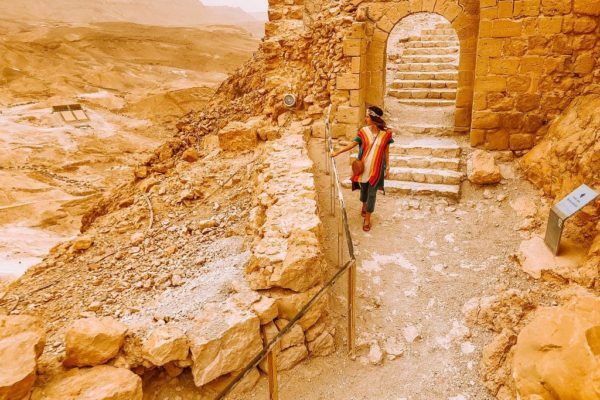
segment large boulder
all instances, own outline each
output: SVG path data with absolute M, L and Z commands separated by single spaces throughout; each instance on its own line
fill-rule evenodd
M 494 156 L 492 153 L 481 150 L 475 150 L 468 160 L 467 167 L 467 172 L 468 178 L 472 183 L 480 185 L 486 185 L 499 183 L 502 178 L 500 168 L 496 165 Z
M 259 118 L 253 118 L 245 122 L 233 121 L 219 131 L 218 135 L 220 148 L 227 151 L 241 151 L 254 149 L 258 142 L 258 130 L 265 122 Z
M 143 345 L 142 349 L 143 357 L 156 366 L 163 366 L 172 361 L 182 361 L 187 359 L 189 352 L 189 343 L 185 333 L 181 330 L 173 326 L 162 326 L 153 331 Z
M 262 341 L 260 333 L 260 320 L 255 314 L 234 309 L 223 315 L 214 314 L 208 315 L 188 332 L 193 363 L 192 370 L 195 384 L 200 387 L 219 377 L 241 369 L 258 354 L 262 351 Z
M 36 388 L 33 393 L 31 400 L 142 400 L 142 381 L 140 377 L 127 369 L 113 367 L 104 365 L 91 368 L 73 369 L 53 379 L 41 388 Z
M 127 330 L 127 326 L 111 317 L 103 317 L 99 318 L 89 318 L 77 320 L 67 329 L 65 339 L 66 357 L 63 363 L 65 366 L 72 367 L 93 366 L 103 364 L 116 356 L 123 344 Z
M 583 400 L 600 399 L 600 297 L 581 297 L 562 307 L 550 307 L 538 309 L 534 318 L 520 333 L 514 350 L 513 367 L 513 375 L 519 398 L 546 400 L 560 399 Z
M 45 342 L 45 332 L 39 320 L 28 316 L 0 316 L 0 400 L 19 400 L 27 398 L 36 379 L 37 367 L 37 360 L 43 350 Z

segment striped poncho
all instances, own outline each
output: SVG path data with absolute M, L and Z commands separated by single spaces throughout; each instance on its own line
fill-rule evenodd
M 358 134 L 354 141 L 359 144 L 359 150 L 358 159 L 362 160 L 365 166 L 364 172 L 360 175 L 356 175 L 352 177 L 353 189 L 359 189 L 359 183 L 367 183 L 379 189 L 383 188 L 386 163 L 385 156 L 385 152 L 388 146 L 393 142 L 391 130 L 381 131 L 375 135 L 372 131 L 370 127 L 366 126 L 359 130 Z

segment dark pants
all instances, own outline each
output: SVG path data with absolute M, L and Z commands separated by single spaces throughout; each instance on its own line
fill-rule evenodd
M 373 186 L 368 183 L 360 183 L 360 201 L 363 203 L 367 203 L 367 213 L 373 213 L 375 209 L 377 191 L 376 187 Z

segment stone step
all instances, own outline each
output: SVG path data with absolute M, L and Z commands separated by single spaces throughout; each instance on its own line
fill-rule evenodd
M 390 86 L 392 89 L 413 88 L 450 88 L 457 89 L 457 80 L 394 80 Z
M 445 71 L 418 72 L 414 71 L 410 72 L 410 71 L 397 72 L 395 75 L 395 80 L 433 80 L 454 81 L 458 81 L 458 72 L 453 70 L 447 70 Z
M 449 23 L 440 23 L 435 25 L 435 29 L 453 29 L 452 25 Z
M 397 102 L 403 105 L 423 107 L 444 107 L 455 106 L 455 100 L 431 99 L 396 99 L 396 103 Z
M 430 195 L 446 197 L 456 200 L 460 197 L 460 185 L 431 184 L 391 180 L 387 180 L 385 183 L 385 187 L 386 193 L 394 193 L 412 195 Z M 347 188 L 351 188 L 351 181 L 348 179 L 342 182 L 342 185 Z
M 445 29 L 441 29 L 435 28 L 437 29 L 429 29 L 423 30 L 420 32 L 424 35 L 451 35 L 453 36 L 457 33 L 451 28 Z
M 454 54 L 458 55 L 460 48 L 456 46 L 450 47 L 426 48 L 413 48 L 407 49 L 409 48 L 403 50 L 403 56 L 410 55 L 443 55 Z
M 404 49 L 415 48 L 441 48 L 454 47 L 459 46 L 459 43 L 456 41 L 410 41 L 403 44 Z
M 419 41 L 424 42 L 447 41 L 454 41 L 458 43 L 458 39 L 457 36 L 453 35 L 432 35 L 422 34 L 419 36 L 411 36 L 408 38 L 408 42 Z
M 420 168 L 404 167 L 391 167 L 390 172 L 389 179 L 394 180 L 401 181 L 438 184 L 457 185 L 461 183 L 463 176 L 460 172 L 443 169 Z
M 407 143 L 398 144 L 397 142 L 390 145 L 390 154 L 400 155 L 421 156 L 431 156 L 441 158 L 456 158 L 460 157 L 461 149 L 453 140 L 445 140 L 438 138 L 427 138 L 423 139 L 417 139 Z
M 408 155 L 390 154 L 390 167 L 403 168 L 419 168 L 443 170 L 448 170 L 458 172 L 460 168 L 460 158 L 447 158 L 428 156 L 418 156 Z M 358 158 L 358 153 L 354 153 L 350 155 L 351 160 Z M 398 133 L 405 133 L 401 130 L 394 130 Z
M 439 137 L 459 136 L 467 134 L 469 132 L 469 128 L 444 126 L 424 124 L 416 125 L 418 124 L 403 125 L 404 121 L 393 117 L 388 120 L 388 124 L 393 130 L 397 134 L 416 136 Z
M 454 64 L 458 67 L 458 54 L 454 55 L 403 55 L 395 60 L 398 63 L 450 63 Z
M 456 99 L 457 89 L 444 89 L 432 88 L 428 89 L 418 88 L 404 88 L 402 89 L 391 89 L 388 91 L 388 95 L 399 99 L 442 99 L 451 100 Z
M 457 70 L 459 65 L 452 63 L 405 63 L 403 64 L 398 64 L 395 69 L 398 71 L 424 71 L 428 72 L 437 71 Z

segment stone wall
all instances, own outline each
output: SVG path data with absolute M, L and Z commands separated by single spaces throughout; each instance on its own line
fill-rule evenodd
M 534 0 L 512 1 L 482 0 L 475 86 L 474 109 L 471 137 L 471 144 L 493 150 L 511 149 L 522 150 L 531 148 L 539 137 L 544 135 L 548 122 L 561 113 L 586 85 L 599 78 L 597 61 L 600 54 L 599 27 L 600 3 L 596 0 Z
M 222 128 L 229 120 L 264 115 L 275 121 L 288 111 L 293 111 L 297 119 L 309 118 L 321 120 L 328 104 L 333 106 L 333 137 L 352 136 L 363 122 L 365 106 L 381 105 L 384 97 L 387 43 L 389 35 L 396 24 L 406 16 L 422 12 L 434 12 L 446 18 L 455 29 L 460 41 L 460 58 L 455 129 L 459 132 L 470 132 L 471 145 L 492 150 L 529 150 L 546 132 L 548 123 L 565 109 L 572 99 L 600 77 L 597 59 L 600 54 L 599 27 L 600 3 L 596 0 L 430 0 L 373 1 L 354 0 L 271 0 L 266 35 L 254 59 L 222 85 L 210 107 L 206 111 L 188 116 L 180 126 L 183 136 L 200 136 Z M 287 109 L 281 101 L 285 93 L 294 93 L 299 101 L 295 108 Z
M 358 6 L 355 16 L 355 20 L 349 33 L 345 36 L 343 45 L 344 55 L 350 59 L 351 70 L 344 74 L 339 74 L 337 78 L 337 98 L 349 100 L 339 105 L 333 130 L 340 135 L 350 136 L 355 133 L 357 127 L 362 123 L 366 105 L 383 105 L 385 91 L 386 55 L 389 36 L 395 25 L 406 16 L 422 12 L 431 12 L 441 15 L 450 22 L 457 33 L 460 43 L 459 77 L 455 126 L 464 131 L 470 126 L 476 51 L 479 20 L 479 7 L 476 1 L 440 0 L 436 1 L 406 0 L 401 2 L 383 1 L 354 1 Z

